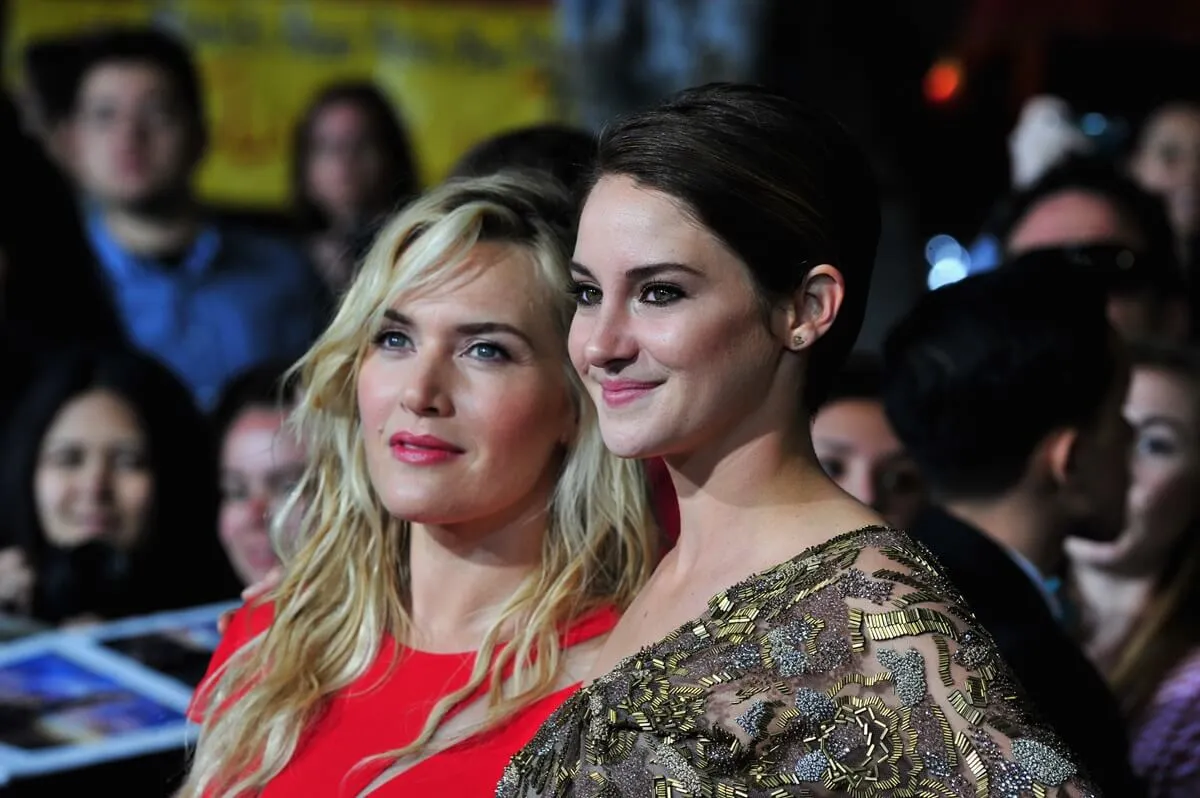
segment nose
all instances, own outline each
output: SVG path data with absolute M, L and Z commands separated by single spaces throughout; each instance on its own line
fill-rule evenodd
M 434 351 L 411 358 L 411 370 L 405 375 L 406 381 L 401 394 L 401 403 L 404 408 L 415 415 L 422 416 L 443 417 L 451 415 L 454 410 L 446 384 L 453 378 L 446 374 L 445 358 Z
M 250 527 L 257 530 L 266 530 L 270 526 L 272 514 L 272 504 L 270 495 L 259 492 L 247 499 L 246 506 L 246 519 Z
M 113 495 L 113 479 L 112 466 L 105 457 L 99 456 L 88 457 L 81 474 L 82 487 L 87 498 L 97 503 L 107 503 Z
M 622 303 L 610 302 L 593 314 L 577 313 L 572 324 L 583 328 L 584 340 L 583 354 L 587 365 L 609 371 L 618 371 L 636 359 L 638 350 L 629 315 Z
M 848 474 L 843 486 L 846 491 L 865 505 L 878 509 L 877 501 L 880 497 L 870 471 L 863 468 L 855 468 Z

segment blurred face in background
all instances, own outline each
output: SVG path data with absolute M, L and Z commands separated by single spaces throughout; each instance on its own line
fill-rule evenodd
M 135 62 L 98 65 L 85 75 L 79 90 L 73 126 L 75 175 L 89 195 L 105 204 L 136 209 L 152 209 L 162 203 L 176 201 L 186 195 L 188 181 L 198 154 L 196 122 L 179 98 L 176 86 L 164 71 L 152 65 Z
M 907 455 L 888 422 L 881 401 L 864 398 L 847 398 L 832 401 L 823 406 L 814 419 L 812 434 L 815 451 L 824 470 L 840 487 L 855 498 L 879 511 L 894 527 L 905 528 L 912 523 L 925 501 L 924 487 L 917 466 Z
M 144 532 L 151 508 L 154 480 L 149 464 L 146 437 L 133 408 L 124 399 L 103 389 L 83 394 L 64 405 L 44 437 L 34 477 L 35 498 L 40 524 L 48 542 L 60 548 L 73 548 L 89 542 L 104 542 L 119 548 L 131 548 Z
M 1135 441 L 1131 459 L 1131 478 L 1128 494 L 1127 522 L 1121 535 L 1114 541 L 1106 543 L 1072 539 L 1068 541 L 1068 552 L 1073 560 L 1082 564 L 1136 574 L 1152 574 L 1162 569 L 1196 516 L 1197 490 L 1200 486 L 1200 386 L 1184 376 L 1160 368 L 1135 368 L 1124 409 L 1125 415 L 1134 431 Z
M 1084 190 L 1067 189 L 1043 198 L 1031 206 L 1010 232 L 1005 246 L 1009 254 L 1017 255 L 1037 249 L 1094 244 L 1119 244 L 1140 251 L 1145 243 L 1142 233 L 1127 220 L 1121 209 L 1105 196 Z
M 271 524 L 284 506 L 293 488 L 301 478 L 305 465 L 305 454 L 300 444 L 285 426 L 286 411 L 265 406 L 245 409 L 234 420 L 222 441 L 220 469 L 222 495 L 219 518 L 219 538 L 229 560 L 240 579 L 247 585 L 257 582 L 279 563 L 270 536 Z M 285 534 L 293 534 L 303 510 L 299 508 L 283 522 Z
M 309 199 L 326 215 L 339 222 L 363 221 L 387 209 L 382 206 L 388 195 L 388 188 L 385 184 L 390 174 L 391 159 L 381 143 L 370 115 L 360 104 L 347 100 L 332 102 L 320 110 L 312 121 L 304 184 Z
M 1189 236 L 1200 233 L 1200 106 L 1181 104 L 1168 106 L 1157 112 L 1147 124 L 1131 164 L 1133 176 L 1146 189 L 1162 196 L 1165 201 L 1176 235 Z

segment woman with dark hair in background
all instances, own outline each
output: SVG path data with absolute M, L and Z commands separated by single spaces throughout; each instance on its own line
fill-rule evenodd
M 1132 176 L 1143 188 L 1161 196 L 1165 203 L 1176 238 L 1180 259 L 1194 284 L 1196 277 L 1195 271 L 1200 265 L 1200 174 L 1200 101 L 1177 100 L 1163 105 L 1153 111 L 1142 126 L 1129 165 Z
M 375 85 L 363 82 L 349 82 L 330 85 L 317 96 L 296 128 L 293 150 L 293 199 L 299 222 L 308 239 L 310 257 L 330 288 L 338 294 L 348 285 L 382 220 L 418 193 L 419 179 L 408 132 L 392 105 Z
M 147 357 L 123 349 L 82 350 L 57 357 L 30 385 L 13 415 L 6 449 L 0 455 L 0 546 L 21 553 L 33 579 L 24 595 L 4 589 L 8 603 L 40 620 L 55 623 L 82 618 L 109 618 L 193 605 L 236 596 L 237 586 L 214 541 L 216 486 L 208 425 L 194 407 L 187 391 L 166 369 Z
M 219 452 L 220 506 L 218 522 L 218 537 L 230 563 L 243 585 L 248 586 L 262 581 L 280 562 L 271 538 L 272 529 L 277 526 L 282 534 L 294 533 L 303 509 L 286 512 L 288 498 L 304 471 L 306 460 L 303 444 L 287 425 L 287 418 L 295 403 L 295 387 L 284 380 L 286 366 L 269 364 L 251 370 L 236 378 L 225 391 L 213 416 Z
M 506 772 L 497 792 L 503 798 L 565 796 L 970 795 L 996 793 L 1077 796 L 1094 792 L 1054 733 L 1038 723 L 993 643 L 925 550 L 840 489 L 820 468 L 807 423 L 826 397 L 861 329 L 880 227 L 877 191 L 866 158 L 830 116 L 757 87 L 715 84 L 685 91 L 658 108 L 623 119 L 601 135 L 594 182 L 585 200 L 571 266 L 577 306 L 568 340 L 571 358 L 597 407 L 604 443 L 621 458 L 664 458 L 679 497 L 682 533 L 606 641 L 584 687 L 551 716 Z
M 879 512 L 894 528 L 907 529 L 925 505 L 926 493 L 919 469 L 905 450 L 885 414 L 882 397 L 882 366 L 877 356 L 863 352 L 852 355 L 834 381 L 827 400 L 813 419 L 812 435 L 815 452 L 826 474 L 850 495 Z

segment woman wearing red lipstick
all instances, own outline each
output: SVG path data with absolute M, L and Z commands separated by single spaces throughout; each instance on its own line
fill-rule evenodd
M 204 722 L 195 760 L 183 796 L 490 795 L 508 759 L 578 684 L 604 637 L 651 569 L 657 545 L 641 469 L 606 452 L 580 379 L 567 363 L 565 344 L 571 312 L 565 249 L 573 207 L 561 188 L 533 177 L 505 176 L 446 184 L 413 204 L 383 229 L 329 328 L 302 361 L 297 423 L 310 459 L 296 494 L 307 508 L 295 551 L 283 552 L 286 574 L 268 600 L 235 615 L 195 701 L 193 715 Z
M 609 637 L 591 670 L 592 681 L 560 707 L 504 773 L 499 796 L 857 796 L 1020 794 L 1067 796 L 1094 794 L 1053 732 L 1037 725 L 988 635 L 922 548 L 844 492 L 825 474 L 813 449 L 809 424 L 860 331 L 879 231 L 878 197 L 865 159 L 841 127 L 825 115 L 757 87 L 716 84 L 684 92 L 661 107 L 616 123 L 601 136 L 595 179 L 584 203 L 572 267 L 578 306 L 570 330 L 570 356 L 596 403 L 605 444 L 620 457 L 665 459 L 679 498 L 682 533 Z

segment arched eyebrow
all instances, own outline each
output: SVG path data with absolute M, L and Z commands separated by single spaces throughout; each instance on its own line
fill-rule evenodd
M 502 322 L 486 321 L 461 324 L 455 327 L 456 332 L 464 336 L 472 336 L 502 333 L 509 334 L 519 339 L 532 349 L 535 348 L 531 339 L 525 332 L 510 324 Z M 389 309 L 384 311 L 384 317 L 399 325 L 406 327 L 416 327 L 411 318 L 395 310 Z
M 665 273 L 676 272 L 681 272 L 697 276 L 704 276 L 701 271 L 685 264 L 674 262 L 657 262 L 640 266 L 632 267 L 624 272 L 624 276 L 631 281 L 642 281 L 653 278 Z M 572 261 L 570 266 L 571 272 L 589 279 L 595 279 L 594 274 L 586 267 L 578 262 Z

